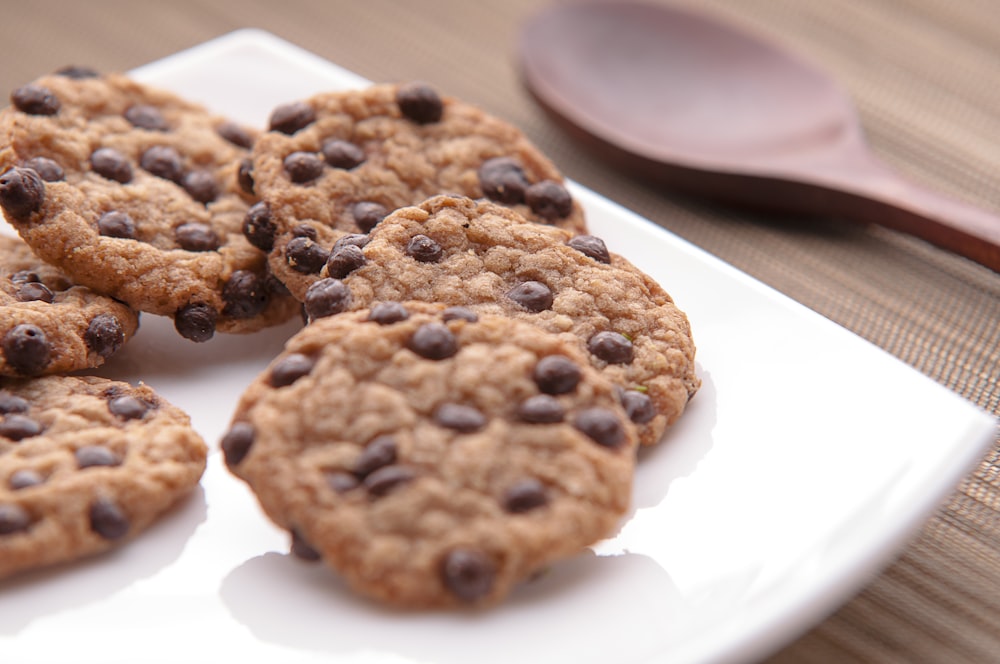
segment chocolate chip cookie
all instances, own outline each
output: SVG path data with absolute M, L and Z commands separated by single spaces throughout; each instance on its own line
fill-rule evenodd
M 296 314 L 297 306 L 268 272 L 266 256 L 247 241 L 242 232 L 244 217 L 256 199 L 242 191 L 237 181 L 241 163 L 248 158 L 256 134 L 175 95 L 114 74 L 102 76 L 77 68 L 39 79 L 14 91 L 0 118 L 0 204 L 7 219 L 40 257 L 62 269 L 74 282 L 111 295 L 139 310 L 172 317 L 180 334 L 194 341 L 205 341 L 216 332 L 247 332 L 282 322 Z
M 0 579 L 25 570 L 77 559 L 115 547 L 135 536 L 197 485 L 206 464 L 206 447 L 183 412 L 163 400 L 149 388 L 96 377 L 51 376 L 28 379 L 0 379 Z
M 322 560 L 340 572 L 356 591 L 391 604 L 409 607 L 482 606 L 500 601 L 516 584 L 552 561 L 571 556 L 614 531 L 629 504 L 637 443 L 635 431 L 610 384 L 589 363 L 577 344 L 517 320 L 425 303 L 382 302 L 365 310 L 317 320 L 291 338 L 283 351 L 244 393 L 221 445 L 229 469 L 251 485 L 268 516 L 292 534 L 292 551 L 303 557 Z
M 275 275 L 300 299 L 327 257 L 335 241 L 347 233 L 367 233 L 387 214 L 398 207 L 417 204 L 434 195 L 448 192 L 476 198 L 485 197 L 515 209 L 527 219 L 580 232 L 586 231 L 582 207 L 571 197 L 558 170 L 515 127 L 454 98 L 440 96 L 435 89 L 422 83 L 376 85 L 360 90 L 326 93 L 276 108 L 270 117 L 269 130 L 254 146 L 252 173 L 246 173 L 244 183 L 264 200 L 247 217 L 245 231 L 252 244 L 271 253 L 271 267 Z
M 687 318 L 661 286 L 622 257 L 609 252 L 601 239 L 588 235 L 574 235 L 557 228 L 527 222 L 513 210 L 487 202 L 442 195 L 391 214 L 368 235 L 336 246 L 304 298 L 306 312 L 312 320 L 381 301 L 415 300 L 465 306 L 481 312 L 511 316 L 531 322 L 547 331 L 565 334 L 587 350 L 592 364 L 622 389 L 622 401 L 639 428 L 642 444 L 657 443 L 666 427 L 676 420 L 700 385 L 694 366 L 695 347 Z
M 133 336 L 138 327 L 138 314 L 127 305 L 74 284 L 57 269 L 46 264 L 35 256 L 23 241 L 0 234 L 0 376 L 29 376 L 67 372 L 99 366 Z

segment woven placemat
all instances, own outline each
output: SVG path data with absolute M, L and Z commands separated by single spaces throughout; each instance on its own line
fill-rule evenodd
M 88 64 L 102 70 L 126 70 L 241 27 L 261 27 L 376 81 L 425 79 L 520 126 L 572 178 L 664 226 L 880 346 L 990 412 L 1000 415 L 1000 275 L 913 239 L 879 228 L 858 226 L 836 220 L 773 219 L 675 195 L 616 174 L 571 143 L 528 99 L 516 75 L 514 46 L 518 23 L 543 5 L 529 0 L 406 2 L 399 0 L 268 2 L 261 0 L 173 0 L 167 3 L 33 1 L 5 7 L 0 32 L 5 55 L 0 87 L 7 90 L 67 63 Z M 871 145 L 880 157 L 916 182 L 1000 213 L 1000 27 L 994 0 L 684 0 L 688 4 L 765 35 L 812 60 L 835 76 L 855 99 Z M 773 662 L 987 662 L 1000 660 L 1000 451 L 994 450 L 908 545 L 899 558 L 848 604 L 772 658 Z

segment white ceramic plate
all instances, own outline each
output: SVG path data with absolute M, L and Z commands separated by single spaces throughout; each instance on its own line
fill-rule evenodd
M 693 321 L 703 388 L 663 445 L 642 454 L 632 510 L 618 535 L 524 587 L 497 610 L 475 614 L 404 614 L 383 610 L 349 594 L 331 572 L 287 556 L 287 536 L 268 524 L 245 486 L 228 475 L 215 449 L 241 391 L 297 327 L 293 324 L 249 337 L 219 337 L 201 346 L 178 338 L 168 320 L 145 315 L 139 335 L 101 373 L 134 382 L 141 379 L 186 411 L 214 450 L 200 491 L 153 529 L 116 553 L 0 583 L 0 650 L 3 662 L 335 662 L 432 662 L 446 664 L 693 662 L 746 662 L 770 652 L 830 612 L 884 565 L 983 453 L 994 437 L 994 419 L 884 352 L 652 224 L 583 188 L 573 187 L 587 209 L 593 231 L 664 285 Z M 180 92 L 238 120 L 263 126 L 271 107 L 321 91 L 364 84 L 364 80 L 264 32 L 239 31 L 135 71 L 137 78 Z

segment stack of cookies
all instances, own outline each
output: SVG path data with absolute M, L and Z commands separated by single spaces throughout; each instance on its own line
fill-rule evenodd
M 516 128 L 418 82 L 325 93 L 276 107 L 262 130 L 238 126 L 184 99 L 122 77 L 71 68 L 18 89 L 0 116 L 0 206 L 26 245 L 12 239 L 0 328 L 6 389 L 0 403 L 63 391 L 38 376 L 97 366 L 137 331 L 136 311 L 169 316 L 182 336 L 198 343 L 221 333 L 250 333 L 301 315 L 306 324 L 244 393 L 220 446 L 229 470 L 251 486 L 267 516 L 290 533 L 293 553 L 330 564 L 357 592 L 394 605 L 420 608 L 493 605 L 537 571 L 614 533 L 629 506 L 637 447 L 656 444 L 699 388 L 689 322 L 662 287 L 587 231 L 585 215 L 554 166 Z M 0 421 L 0 576 L 27 567 L 18 556 L 59 512 L 59 500 L 71 500 L 69 462 L 38 461 L 80 451 L 46 439 L 47 423 L 33 429 L 15 407 Z M 152 422 L 170 407 L 153 394 L 129 395 L 136 404 L 126 422 Z M 95 420 L 113 420 L 127 386 L 91 387 L 95 379 L 77 379 L 104 395 L 108 405 Z M 174 493 L 156 502 L 143 495 L 142 505 L 165 505 L 198 481 L 196 463 L 183 481 L 157 482 Z M 168 458 L 125 443 L 108 451 L 124 472 L 127 459 Z M 191 457 L 194 439 L 147 433 L 145 437 Z M 93 515 L 66 514 L 59 537 L 73 542 L 73 518 L 100 534 Z M 79 462 L 73 485 L 107 493 L 108 478 L 85 479 Z M 28 469 L 43 481 L 20 481 Z

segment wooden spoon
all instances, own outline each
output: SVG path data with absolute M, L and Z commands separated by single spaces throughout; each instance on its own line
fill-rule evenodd
M 763 41 L 701 15 L 676 7 L 623 2 L 557 4 L 524 23 L 519 44 L 523 81 L 539 103 L 573 135 L 620 168 L 680 190 L 768 210 L 834 216 L 882 225 L 927 240 L 1000 272 L 1000 217 L 931 192 L 902 179 L 870 153 L 850 98 L 822 71 Z

